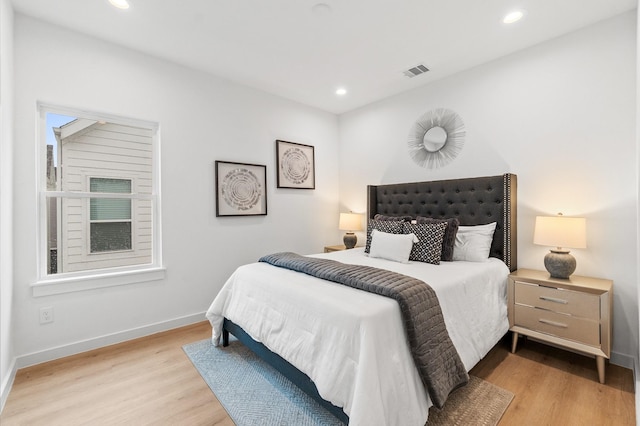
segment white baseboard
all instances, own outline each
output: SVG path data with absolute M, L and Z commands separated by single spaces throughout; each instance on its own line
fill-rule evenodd
M 632 370 L 634 373 L 635 378 L 636 361 L 637 362 L 636 358 L 628 355 L 615 352 L 611 352 L 611 356 L 610 361 L 613 364 Z
M 7 375 L 0 385 L 0 414 L 4 408 L 6 402 L 9 394 L 12 388 L 15 378 L 17 370 L 15 357 L 12 361 Z
M 640 425 L 640 381 L 639 383 L 640 377 L 638 374 L 640 366 L 638 358 L 637 360 L 636 358 L 633 373 L 634 371 L 635 397 L 636 423 L 638 425 Z
M 30 366 L 76 354 L 146 336 L 199 322 L 206 321 L 205 312 L 201 312 L 186 316 L 136 328 L 73 343 L 48 349 L 41 351 L 19 356 L 16 361 L 17 370 L 18 369 Z

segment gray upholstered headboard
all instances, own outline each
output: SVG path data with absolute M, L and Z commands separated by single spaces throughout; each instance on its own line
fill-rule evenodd
M 461 225 L 477 225 L 498 222 L 491 248 L 490 256 L 502 259 L 512 272 L 517 269 L 517 176 L 512 173 L 496 176 L 395 184 L 368 186 L 368 221 L 374 218 L 375 214 L 422 216 L 437 218 L 458 218 Z

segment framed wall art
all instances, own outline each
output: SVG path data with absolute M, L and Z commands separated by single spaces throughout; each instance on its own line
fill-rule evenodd
M 313 146 L 290 142 L 280 140 L 276 140 L 277 176 L 277 188 L 284 188 L 309 189 L 315 189 L 315 177 L 314 148 Z
M 221 161 L 215 161 L 216 199 L 216 216 L 238 216 L 267 215 L 266 169 L 266 165 L 260 165 Z

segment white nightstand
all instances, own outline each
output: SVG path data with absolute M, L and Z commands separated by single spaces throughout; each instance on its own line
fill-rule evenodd
M 541 341 L 595 356 L 600 384 L 605 382 L 605 360 L 610 358 L 612 327 L 613 282 L 609 280 L 585 277 L 572 275 L 569 279 L 552 279 L 546 271 L 520 269 L 511 274 L 508 281 L 508 312 L 510 329 L 513 333 L 512 352 L 515 352 L 519 334 L 526 335 Z

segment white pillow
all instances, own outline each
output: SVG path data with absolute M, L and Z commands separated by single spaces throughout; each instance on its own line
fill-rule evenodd
M 494 233 L 496 226 L 496 221 L 487 225 L 467 226 L 459 226 L 455 241 L 453 255 L 453 261 L 459 261 L 484 262 L 489 258 L 490 250 Z
M 380 258 L 404 263 L 408 263 L 410 255 L 414 242 L 419 242 L 418 238 L 413 233 L 409 234 L 393 234 L 387 233 L 374 229 L 371 233 L 371 244 L 369 256 L 375 258 Z

